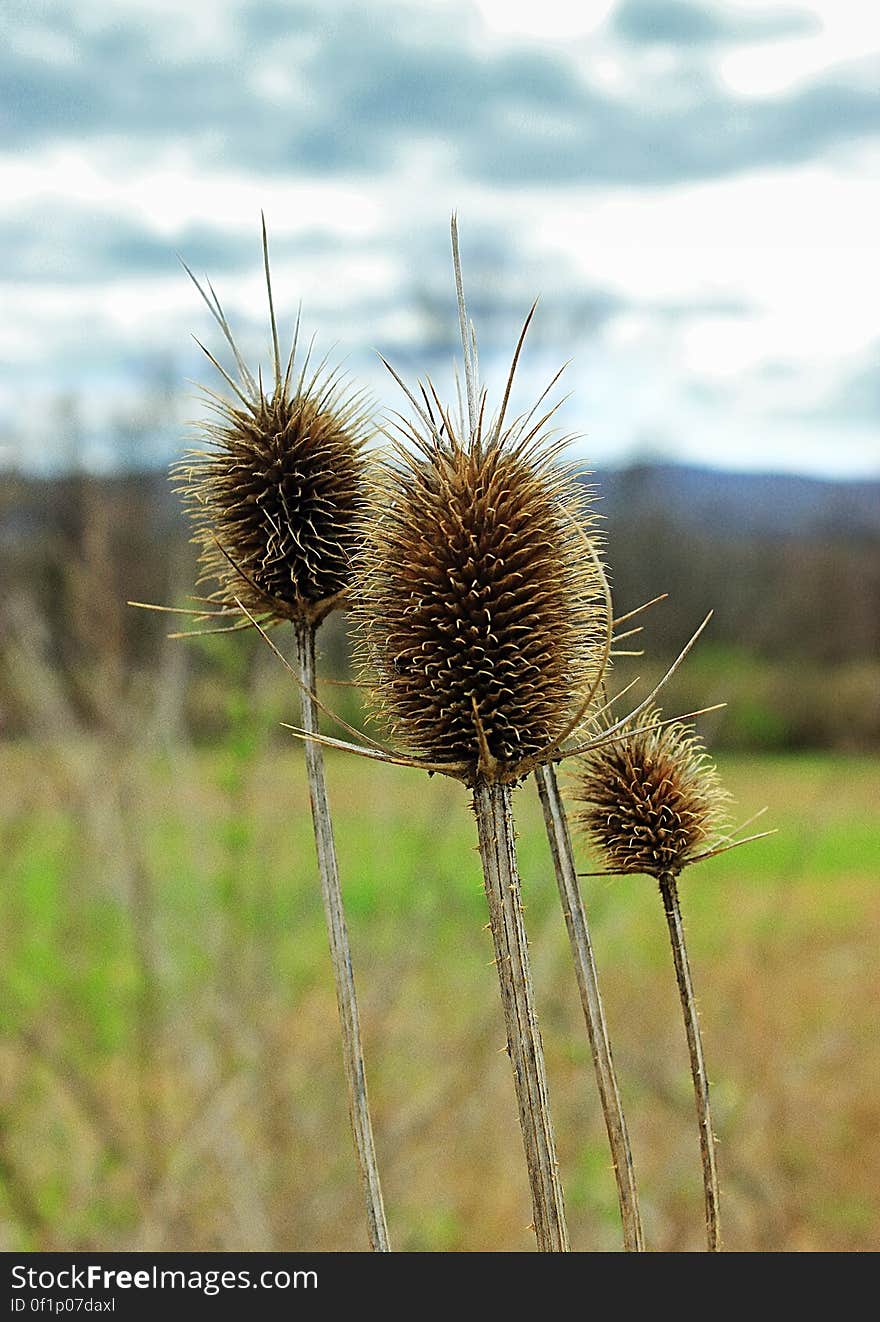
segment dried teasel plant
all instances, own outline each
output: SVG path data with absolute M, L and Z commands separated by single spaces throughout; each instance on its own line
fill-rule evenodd
M 365 655 L 380 697 L 380 712 L 393 735 L 413 751 L 458 763 L 462 779 L 517 779 L 534 767 L 582 1002 L 613 1161 L 626 1250 L 640 1251 L 644 1246 L 631 1150 L 616 1077 L 587 920 L 578 885 L 564 808 L 547 750 L 572 731 L 603 673 L 610 646 L 610 600 L 597 549 L 596 523 L 588 493 L 559 462 L 566 440 L 553 444 L 544 431 L 553 409 L 538 415 L 543 402 L 504 431 L 503 421 L 510 380 L 498 422 L 484 428 L 485 395 L 480 396 L 473 334 L 469 332 L 454 228 L 453 251 L 461 322 L 470 434 L 462 417 L 457 426 L 435 398 L 426 397 L 415 422 L 402 423 L 405 442 L 374 495 L 376 534 L 360 593 Z M 514 357 L 514 370 L 531 313 Z
M 513 376 L 532 313 L 525 322 L 498 415 L 487 421 L 485 392 L 477 392 L 474 343 L 461 299 L 467 406 L 456 419 L 429 384 L 415 403 L 415 418 L 398 420 L 399 437 L 375 475 L 366 521 L 365 545 L 359 561 L 357 606 L 361 668 L 380 718 L 411 763 L 458 778 L 472 790 L 487 901 L 531 1191 L 534 1229 L 540 1251 L 566 1251 L 569 1246 L 521 903 L 510 787 L 543 761 L 572 728 L 581 695 L 599 684 L 608 629 L 598 556 L 584 557 L 582 528 L 591 518 L 585 491 L 558 462 L 563 444 L 549 439 L 546 428 L 554 409 L 538 406 L 508 423 L 506 415 Z M 453 220 L 453 252 L 457 286 L 461 290 L 456 228 Z
M 329 369 L 327 359 L 313 365 L 313 341 L 298 365 L 299 316 L 286 366 L 282 364 L 270 273 L 266 225 L 263 217 L 262 240 L 274 369 L 268 385 L 246 365 L 212 285 L 205 289 L 186 267 L 219 327 L 234 359 L 238 381 L 201 345 L 231 391 L 231 398 L 205 389 L 215 419 L 204 429 L 208 447 L 190 451 L 173 471 L 195 525 L 194 541 L 200 546 L 201 581 L 216 585 L 198 608 L 185 612 L 213 626 L 189 632 L 226 632 L 256 626 L 265 637 L 265 627 L 290 621 L 295 631 L 297 666 L 293 672 L 300 691 L 303 730 L 317 735 L 319 702 L 316 696 L 315 639 L 317 627 L 332 610 L 346 604 L 351 578 L 350 565 L 366 491 L 366 445 L 373 431 L 366 396 L 349 392 L 338 371 Z M 370 1114 L 352 959 L 340 884 L 321 744 L 309 738 L 305 753 L 318 863 L 336 990 L 351 1124 L 365 1198 L 370 1244 L 377 1252 L 390 1250 Z
M 586 492 L 558 462 L 564 442 L 552 442 L 545 429 L 556 407 L 543 408 L 549 388 L 530 411 L 505 425 L 510 389 L 533 308 L 519 340 L 499 414 L 486 422 L 486 394 L 478 391 L 475 340 L 464 307 L 456 229 L 453 219 L 453 255 L 460 310 L 467 404 L 455 421 L 429 385 L 419 402 L 400 381 L 415 409 L 415 420 L 400 419 L 396 445 L 374 480 L 356 600 L 363 670 L 385 723 L 408 751 L 396 754 L 375 743 L 363 754 L 451 775 L 471 786 L 504 1011 L 531 1187 L 536 1236 L 541 1250 L 565 1250 L 568 1243 L 520 900 L 510 796 L 511 786 L 554 753 L 577 727 L 600 681 L 610 644 L 607 591 L 597 554 L 584 555 L 585 531 L 592 519 Z
M 595 748 L 578 762 L 570 793 L 577 807 L 577 822 L 613 874 L 643 873 L 656 878 L 664 905 L 685 1026 L 699 1127 L 708 1249 L 720 1251 L 719 1193 L 715 1147 L 703 1047 L 678 895 L 678 877 L 686 867 L 769 833 L 765 832 L 738 840 L 726 830 L 728 797 L 705 750 L 691 730 L 679 722 L 663 723 L 658 708 L 646 709 L 643 728 L 613 742 Z

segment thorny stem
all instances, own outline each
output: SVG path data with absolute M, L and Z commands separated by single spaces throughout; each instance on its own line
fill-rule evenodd
M 615 1173 L 625 1250 L 640 1253 L 645 1248 L 630 1144 L 613 1062 L 588 925 L 576 874 L 567 819 L 552 764 L 545 764 L 534 772 L 542 807 L 575 967 L 575 971 L 590 1042 L 596 1076 Z
M 319 871 L 335 982 L 351 1123 L 366 1205 L 370 1243 L 373 1250 L 387 1252 L 390 1248 L 369 1109 L 366 1078 L 350 946 L 344 912 L 325 776 L 322 746 L 314 738 L 305 740 L 305 755 Z M 297 651 L 301 683 L 302 728 L 309 734 L 318 733 L 318 715 L 315 699 L 315 628 L 311 622 L 299 622 L 296 627 Z
M 509 785 L 481 778 L 475 786 L 473 804 L 477 820 L 481 858 L 510 1056 L 513 1071 L 533 1207 L 533 1223 L 539 1251 L 562 1252 L 570 1250 L 550 1112 L 542 1044 L 535 1009 L 526 934 L 523 921 Z
M 715 1151 L 715 1141 L 710 1113 L 709 1090 L 695 998 L 686 947 L 675 875 L 663 872 L 658 879 L 668 925 L 677 980 L 685 1023 L 699 1127 L 704 1189 L 708 1250 L 715 1253 L 721 1250 L 719 1215 L 719 1192 Z

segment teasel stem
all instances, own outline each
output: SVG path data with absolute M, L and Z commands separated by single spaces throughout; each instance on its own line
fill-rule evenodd
M 696 1003 L 686 946 L 675 874 L 664 871 L 658 878 L 669 931 L 677 981 L 684 1017 L 699 1128 L 705 1203 L 708 1250 L 715 1253 L 721 1250 L 719 1215 L 719 1190 L 716 1164 L 715 1141 L 711 1118 L 708 1084 Z
M 478 826 L 480 850 L 507 1036 L 508 1052 L 512 1064 L 533 1206 L 533 1224 L 539 1252 L 567 1252 L 569 1245 L 550 1110 L 542 1043 L 536 1016 L 527 941 L 523 919 L 509 785 L 480 777 L 475 785 L 473 803 Z
M 341 891 L 327 789 L 322 746 L 314 737 L 305 740 L 305 756 L 319 872 L 335 983 L 351 1124 L 365 1198 L 370 1245 L 374 1251 L 389 1252 L 390 1247 L 369 1108 L 366 1077 L 351 953 Z M 318 734 L 318 712 L 315 700 L 315 627 L 312 621 L 301 619 L 296 623 L 297 656 L 299 669 L 303 729 L 310 735 Z
M 575 972 L 590 1042 L 596 1077 L 614 1168 L 625 1251 L 643 1252 L 645 1247 L 630 1143 L 615 1072 L 588 924 L 576 873 L 568 824 L 553 764 L 544 764 L 534 772 L 542 808 L 575 968 Z

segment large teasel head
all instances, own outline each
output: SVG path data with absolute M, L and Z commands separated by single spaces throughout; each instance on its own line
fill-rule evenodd
M 607 590 L 595 547 L 595 521 L 587 489 L 559 462 L 563 443 L 548 436 L 547 423 L 555 409 L 542 410 L 544 395 L 533 409 L 506 425 L 506 408 L 527 319 L 498 415 L 487 423 L 485 394 L 477 395 L 474 364 L 463 335 L 469 416 L 454 418 L 428 384 L 420 402 L 407 390 L 416 417 L 402 420 L 392 448 L 374 470 L 365 522 L 365 545 L 359 560 L 356 596 L 361 670 L 380 717 L 406 753 L 473 784 L 479 776 L 513 782 L 545 760 L 574 727 L 584 695 L 597 686 L 609 627 Z
M 242 359 L 211 284 L 208 294 L 192 276 L 230 346 L 240 379 L 236 382 L 205 349 L 232 392 L 232 399 L 206 390 L 215 419 L 201 430 L 209 447 L 192 450 L 172 470 L 196 527 L 194 540 L 200 547 L 201 581 L 217 585 L 208 600 L 222 610 L 238 611 L 237 602 L 268 624 L 283 619 L 316 623 L 342 601 L 350 582 L 350 563 L 364 498 L 365 445 L 372 431 L 364 396 L 349 394 L 337 371 L 328 369 L 326 359 L 312 366 L 312 344 L 298 365 L 299 316 L 286 368 L 282 367 L 273 300 L 264 220 L 263 249 L 272 338 L 273 368 L 271 388 L 264 386 L 261 370 L 254 376 Z
M 641 716 L 642 728 L 602 743 L 577 761 L 571 789 L 572 800 L 579 806 L 575 818 L 612 872 L 677 876 L 686 866 L 717 851 L 714 846 L 724 832 L 729 796 L 721 787 L 716 770 L 694 732 L 680 723 L 662 723 L 660 711 L 653 707 Z

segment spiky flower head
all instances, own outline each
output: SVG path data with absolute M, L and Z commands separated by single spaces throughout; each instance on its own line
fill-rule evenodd
M 597 747 L 578 761 L 571 792 L 579 808 L 575 818 L 614 872 L 676 875 L 709 850 L 724 830 L 728 797 L 705 750 L 691 730 L 679 723 L 662 725 L 660 711 L 652 707 L 638 719 L 647 728 Z
M 234 395 L 224 398 L 207 391 L 216 420 L 201 429 L 209 447 L 193 450 L 172 470 L 196 528 L 193 540 L 200 548 L 200 581 L 216 584 L 210 601 L 233 610 L 236 597 L 253 614 L 268 622 L 284 619 L 318 621 L 339 603 L 350 582 L 350 567 L 364 495 L 365 445 L 372 431 L 364 396 L 348 394 L 336 371 L 328 370 L 326 359 L 313 367 L 310 347 L 301 366 L 295 365 L 299 320 L 285 371 L 280 360 L 264 227 L 264 253 L 274 356 L 274 378 L 271 390 L 264 387 L 261 370 L 256 376 L 243 363 L 213 289 L 209 298 L 196 282 L 232 349 L 241 379 L 237 383 L 212 358 Z
M 471 433 L 425 393 L 426 406 L 375 471 L 367 509 L 365 547 L 358 563 L 357 608 L 361 669 L 381 717 L 408 753 L 437 762 L 471 784 L 479 777 L 514 781 L 543 759 L 549 744 L 567 732 L 567 725 L 602 664 L 601 652 L 607 617 L 600 564 L 588 536 L 596 536 L 588 490 L 559 464 L 561 444 L 548 439 L 544 423 L 528 413 L 503 430 L 503 415 L 484 432 L 482 418 Z

